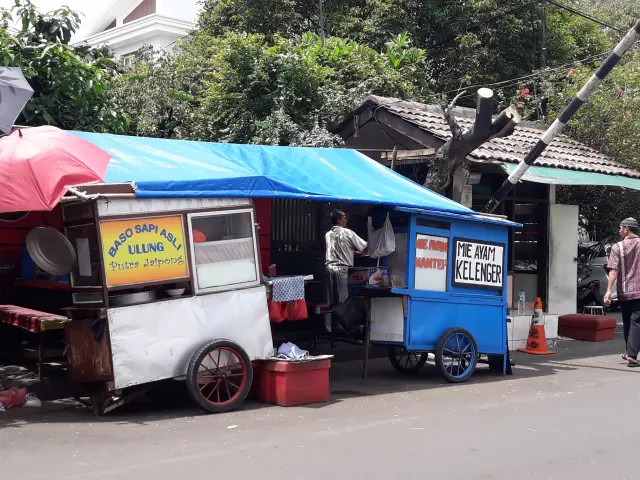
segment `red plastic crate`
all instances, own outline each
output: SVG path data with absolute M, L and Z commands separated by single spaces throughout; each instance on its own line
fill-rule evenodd
M 325 402 L 329 399 L 329 372 L 331 365 L 331 359 L 322 359 L 299 362 L 291 362 L 285 361 L 265 363 L 261 372 L 260 387 L 260 401 L 280 406 L 292 406 Z

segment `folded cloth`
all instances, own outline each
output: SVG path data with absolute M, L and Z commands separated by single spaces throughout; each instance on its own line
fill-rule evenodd
M 290 342 L 282 344 L 278 349 L 278 358 L 289 360 L 303 360 L 309 358 L 309 352 L 301 349 L 296 345 Z
M 273 277 L 266 279 L 272 283 L 272 302 L 285 302 L 301 300 L 305 299 L 304 282 L 304 276 L 293 276 L 291 277 Z

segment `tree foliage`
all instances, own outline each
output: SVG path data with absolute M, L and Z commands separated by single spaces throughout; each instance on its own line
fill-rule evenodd
M 337 38 L 328 38 L 325 43 L 316 35 L 308 33 L 289 40 L 277 35 L 268 39 L 264 35 L 227 32 L 220 36 L 201 34 L 182 42 L 174 52 L 159 59 L 155 57 L 139 62 L 117 83 L 117 97 L 136 120 L 133 126 L 138 134 L 225 142 L 288 145 L 332 145 L 339 140 L 328 133 L 327 124 L 344 115 L 360 103 L 367 94 L 393 95 L 401 97 L 424 98 L 429 92 L 421 71 L 424 53 L 411 46 L 407 38 L 401 35 L 392 40 L 383 54 L 355 42 Z
M 627 58 L 622 64 L 615 68 L 586 104 L 576 113 L 565 129 L 566 134 L 610 156 L 621 164 L 640 170 L 640 54 L 636 53 Z M 640 198 L 636 191 L 600 186 L 588 187 L 564 187 L 559 190 L 558 197 L 561 202 L 580 205 L 582 214 L 597 231 L 603 234 L 614 235 L 617 229 L 617 222 L 628 216 L 637 216 L 640 209 Z M 555 118 L 575 96 L 578 91 L 593 73 L 593 68 L 584 66 L 576 68 L 571 68 L 549 77 L 540 84 L 542 95 L 548 102 L 550 118 Z
M 324 28 L 327 34 L 352 39 L 377 51 L 383 51 L 388 38 L 405 32 L 418 48 L 424 50 L 429 81 L 435 91 L 449 90 L 472 84 L 497 82 L 529 73 L 540 66 L 541 50 L 541 10 L 537 4 L 528 0 L 473 0 L 463 1 L 425 0 L 324 0 Z M 205 0 L 199 26 L 202 32 L 215 36 L 231 31 L 261 34 L 270 39 L 274 34 L 289 37 L 309 31 L 320 33 L 318 0 Z M 547 49 L 550 65 L 559 65 L 602 52 L 608 48 L 607 38 L 594 23 L 555 8 L 548 8 L 549 39 Z
M 49 13 L 42 13 L 28 0 L 17 0 L 13 9 L 0 9 L 2 27 L 0 31 L 0 60 L 4 66 L 20 67 L 35 93 L 25 107 L 18 122 L 28 126 L 54 125 L 64 129 L 119 132 L 124 131 L 127 125 L 124 115 L 113 100 L 109 90 L 111 80 L 116 74 L 116 64 L 109 50 L 105 48 L 90 48 L 86 46 L 73 46 L 69 44 L 71 37 L 80 26 L 80 15 L 66 8 L 61 8 Z M 11 26 L 15 20 L 18 24 L 17 30 Z

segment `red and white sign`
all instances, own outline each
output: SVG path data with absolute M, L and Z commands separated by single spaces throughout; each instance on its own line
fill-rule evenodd
M 418 234 L 416 239 L 415 260 L 415 273 L 414 288 L 418 290 L 424 290 L 442 292 L 447 291 L 447 272 L 449 239 L 445 237 Z

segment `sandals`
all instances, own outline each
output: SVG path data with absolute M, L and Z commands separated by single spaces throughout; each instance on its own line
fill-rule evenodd
M 640 367 L 640 361 L 631 357 L 628 357 L 627 355 L 628 364 L 627 366 L 631 368 L 635 368 Z

